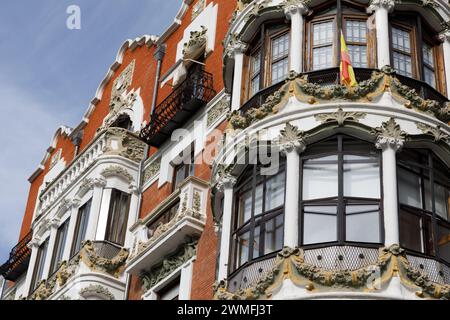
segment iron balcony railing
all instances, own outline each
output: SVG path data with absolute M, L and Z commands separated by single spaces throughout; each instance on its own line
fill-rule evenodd
M 9 258 L 7 262 L 0 266 L 0 274 L 7 280 L 14 281 L 18 279 L 27 269 L 29 264 L 31 254 L 31 250 L 28 245 L 32 238 L 32 231 L 31 231 L 11 250 Z
M 148 144 L 152 146 L 159 147 L 166 139 L 170 138 L 173 131 L 183 126 L 188 119 L 200 108 L 207 104 L 215 95 L 215 91 L 213 88 L 213 75 L 207 72 L 203 71 L 188 75 L 186 79 L 176 87 L 162 103 L 156 107 L 151 117 L 150 123 L 140 132 L 140 138 Z
M 425 82 L 415 79 L 396 74 L 397 79 L 403 84 L 415 90 L 421 98 L 438 101 L 441 104 L 445 103 L 449 99 Z M 309 72 L 301 74 L 307 76 L 309 82 L 318 84 L 324 87 L 336 85 L 340 83 L 340 72 L 339 68 L 331 68 Z M 245 112 L 253 108 L 257 108 L 263 104 L 269 96 L 279 89 L 285 82 L 283 81 L 266 88 L 257 93 L 242 105 L 240 111 Z M 377 69 L 361 68 L 354 68 L 356 79 L 359 82 L 367 80 L 371 78 L 372 74 Z

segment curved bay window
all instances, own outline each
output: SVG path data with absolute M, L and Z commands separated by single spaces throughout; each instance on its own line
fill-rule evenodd
M 441 50 L 439 40 L 431 37 L 430 35 L 435 34 L 430 28 L 426 26 L 422 18 L 416 14 L 404 14 L 397 16 L 394 15 L 390 22 L 391 54 L 392 65 L 398 74 L 424 81 L 435 89 L 444 90 L 441 86 L 443 76 L 438 71 L 443 63 Z
M 398 173 L 400 237 L 400 246 L 415 252 L 433 256 L 450 263 L 450 176 L 449 169 L 434 156 L 429 150 L 410 150 L 402 151 L 398 156 Z
M 283 248 L 284 222 L 285 184 L 286 179 L 285 164 L 281 162 L 277 173 L 270 175 L 261 175 L 261 166 L 254 165 L 249 166 L 241 176 L 235 190 L 235 196 L 233 229 L 232 240 L 233 238 L 232 271 L 253 260 L 280 250 Z
M 366 68 L 375 66 L 375 56 L 371 53 L 375 52 L 375 36 L 369 27 L 371 20 L 365 12 L 365 7 L 354 4 L 346 4 L 344 1 L 342 5 L 336 6 L 336 0 L 331 3 L 327 3 L 315 9 L 316 14 L 309 19 L 307 26 L 307 68 L 311 71 L 335 67 L 338 66 L 340 59 L 340 29 L 344 34 L 352 63 L 354 67 Z
M 246 96 L 249 98 L 262 89 L 282 81 L 287 77 L 289 70 L 290 31 L 290 27 L 281 21 L 262 24 L 260 31 L 251 43 L 251 47 L 247 55 L 247 82 Z
M 302 211 L 300 239 L 299 243 L 305 246 L 329 243 L 343 244 L 360 243 L 380 245 L 383 241 L 383 227 L 380 201 L 381 197 L 380 168 L 380 160 L 379 153 L 372 144 L 343 135 L 339 135 L 309 146 L 301 161 L 302 175 L 301 184 L 301 207 Z

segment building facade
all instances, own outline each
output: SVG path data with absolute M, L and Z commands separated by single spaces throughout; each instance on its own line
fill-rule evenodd
M 450 42 L 450 5 L 445 0 L 336 0 L 183 0 L 173 24 L 160 36 L 147 35 L 124 42 L 77 128 L 59 127 L 37 169 L 29 179 L 31 185 L 19 241 L 0 270 L 7 281 L 2 299 L 57 300 L 290 299 L 450 299 Z M 345 37 L 358 85 L 350 88 L 340 84 L 341 30 Z

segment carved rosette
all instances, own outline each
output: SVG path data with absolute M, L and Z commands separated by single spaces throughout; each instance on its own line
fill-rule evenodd
M 372 133 L 377 134 L 376 147 L 383 150 L 389 147 L 393 148 L 396 151 L 400 150 L 403 146 L 407 135 L 401 128 L 399 124 L 397 124 L 394 118 L 390 118 L 389 121 L 382 123 L 381 127 L 375 128 Z
M 277 140 L 277 142 L 282 152 L 289 153 L 295 151 L 299 153 L 303 152 L 306 148 L 306 144 L 304 140 L 305 135 L 303 131 L 299 130 L 298 127 L 294 126 L 289 123 L 287 123 L 284 129 L 280 130 L 280 135 Z
M 143 288 L 146 290 L 150 289 L 174 271 L 190 260 L 190 259 L 196 255 L 198 239 L 186 239 L 185 244 L 182 245 L 174 254 L 170 255 L 163 259 L 163 261 L 152 268 L 147 272 L 142 273 L 140 277 L 143 284 Z
M 450 299 L 450 286 L 432 282 L 426 275 L 414 269 L 410 264 L 403 249 L 396 245 L 380 249 L 377 263 L 357 270 L 335 270 L 331 271 L 306 263 L 304 259 L 304 253 L 303 249 L 285 247 L 278 255 L 274 267 L 268 271 L 250 288 L 232 293 L 227 291 L 227 281 L 222 281 L 214 285 L 215 299 L 222 300 L 247 300 L 270 299 L 274 293 L 282 286 L 285 279 L 289 279 L 297 286 L 312 292 L 321 292 L 333 290 L 337 291 L 370 292 L 376 292 L 378 286 L 374 286 L 373 282 L 378 282 L 380 287 L 387 284 L 394 277 L 399 276 L 406 287 L 416 291 L 416 296 L 427 298 Z M 378 275 L 374 276 L 374 270 L 378 271 Z

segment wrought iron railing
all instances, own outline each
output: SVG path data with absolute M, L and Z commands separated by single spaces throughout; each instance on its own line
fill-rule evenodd
M 396 74 L 397 79 L 403 84 L 415 90 L 420 97 L 424 99 L 434 100 L 442 104 L 448 101 L 448 98 L 428 84 L 422 81 Z M 302 76 L 307 76 L 308 82 L 318 84 L 324 87 L 332 86 L 340 83 L 340 72 L 339 68 L 331 68 L 303 73 Z M 285 82 L 283 81 L 263 89 L 246 101 L 243 105 L 240 110 L 245 112 L 253 108 L 256 108 L 260 106 L 265 102 L 267 98 L 280 88 Z M 372 74 L 377 69 L 361 68 L 354 68 L 355 75 L 358 82 L 362 82 L 371 78 Z
M 151 117 L 150 123 L 141 131 L 140 136 L 146 143 L 155 146 L 160 146 L 165 139 L 169 138 L 171 133 L 176 129 L 181 127 L 187 119 L 191 117 L 199 108 L 207 103 L 214 97 L 215 93 L 213 86 L 213 75 L 207 72 L 201 71 L 187 76 L 185 80 L 175 88 L 163 102 L 156 107 Z
M 32 238 L 32 230 L 27 235 L 23 237 L 21 241 L 11 250 L 9 258 L 7 262 L 0 266 L 0 274 L 6 279 L 12 281 L 16 280 L 27 270 L 30 259 L 31 254 L 31 250 L 28 245 Z

